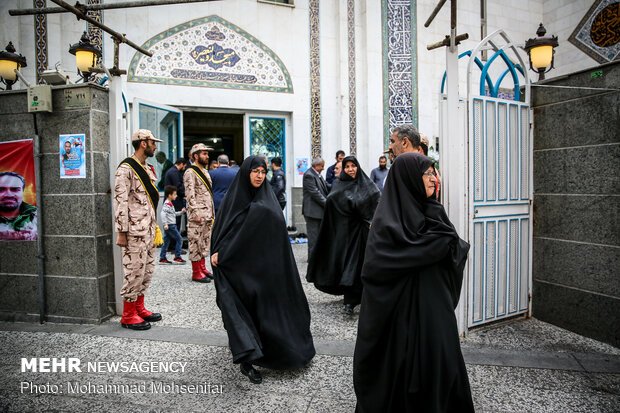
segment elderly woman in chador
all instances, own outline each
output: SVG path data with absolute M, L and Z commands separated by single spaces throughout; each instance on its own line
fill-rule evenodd
M 434 198 L 436 173 L 429 158 L 417 153 L 403 153 L 396 158 L 387 178 L 386 185 L 370 231 L 362 273 L 363 292 L 354 357 L 354 385 L 357 398 L 357 412 L 451 412 L 466 413 L 474 411 L 468 378 L 460 346 L 454 310 L 458 302 L 469 245 L 459 237 L 441 205 Z
M 263 377 L 252 365 L 279 370 L 295 369 L 307 365 L 316 354 L 310 330 L 310 311 L 291 248 L 281 208 L 269 184 L 265 182 L 267 168 L 266 159 L 261 156 L 251 156 L 245 159 L 218 210 L 213 231 L 211 261 L 214 269 L 217 300 L 228 336 L 234 364 L 240 364 L 241 372 L 254 383 L 260 383 Z

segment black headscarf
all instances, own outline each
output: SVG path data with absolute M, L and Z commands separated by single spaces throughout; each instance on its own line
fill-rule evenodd
M 389 172 L 381 199 L 374 218 L 368 240 L 362 273 L 363 293 L 354 361 L 354 380 L 359 412 L 391 411 L 460 412 L 474 412 L 467 374 L 461 352 L 454 310 L 458 302 L 469 245 L 459 237 L 441 205 L 433 197 L 427 198 L 422 176 L 433 163 L 430 159 L 418 153 L 406 153 L 398 156 Z
M 343 168 L 338 180 L 334 181 L 332 189 L 327 198 L 324 214 L 316 245 L 309 260 L 307 280 L 314 283 L 317 289 L 327 293 L 338 295 L 343 294 L 349 288 L 358 285 L 361 292 L 361 282 L 360 277 L 369 227 L 380 197 L 380 191 L 364 172 L 354 156 L 349 156 L 344 158 L 342 162 Z M 344 172 L 344 167 L 349 160 L 358 167 L 355 179 Z
M 265 157 L 252 156 L 245 159 L 231 185 L 218 210 L 213 230 L 211 253 L 218 253 L 218 265 L 214 268 L 217 299 L 229 340 L 234 363 L 247 362 L 272 369 L 292 369 L 304 366 L 313 358 L 315 351 L 310 330 L 310 314 L 307 300 L 302 288 L 281 208 L 266 180 L 257 189 L 250 183 L 250 171 L 259 167 L 267 168 Z

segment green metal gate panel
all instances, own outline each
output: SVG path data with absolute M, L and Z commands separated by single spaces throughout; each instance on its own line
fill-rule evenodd
M 250 155 L 267 155 L 268 161 L 275 157 L 280 157 L 283 162 L 282 168 L 286 171 L 285 142 L 285 118 L 254 117 L 249 117 L 250 143 Z

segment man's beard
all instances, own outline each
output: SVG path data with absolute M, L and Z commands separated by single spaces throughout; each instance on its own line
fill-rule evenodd
M 385 170 L 387 167 L 387 165 L 379 165 L 379 167 L 381 170 Z
M 5 212 L 10 212 L 14 211 L 18 209 L 20 205 L 16 199 L 15 199 L 13 203 L 7 203 L 3 202 L 8 198 L 3 198 L 0 202 L 0 211 Z
M 147 156 L 148 157 L 152 157 L 154 155 L 155 151 L 155 149 L 147 149 L 149 148 L 145 149 L 145 151 L 144 151 Z

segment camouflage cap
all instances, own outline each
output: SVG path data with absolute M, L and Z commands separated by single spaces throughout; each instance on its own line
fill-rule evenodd
M 428 137 L 424 133 L 420 132 L 420 139 L 421 143 L 425 144 L 428 148 L 430 146 Z
M 202 143 L 198 143 L 198 144 L 193 145 L 190 151 L 190 156 L 193 156 L 194 153 L 200 151 L 204 150 L 207 151 L 211 151 L 214 149 L 210 147 L 209 147 Z
M 162 140 L 155 138 L 151 131 L 147 129 L 137 129 L 132 135 L 132 141 L 153 140 L 151 141 L 159 142 L 163 142 Z

